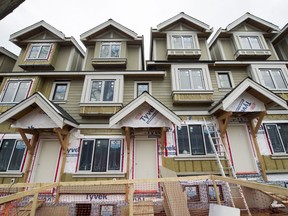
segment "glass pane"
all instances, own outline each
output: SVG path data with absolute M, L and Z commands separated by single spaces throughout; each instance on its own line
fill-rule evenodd
M 92 170 L 94 172 L 106 172 L 107 170 L 107 160 L 108 150 L 109 140 L 107 139 L 102 139 L 104 140 L 98 139 L 95 144 L 94 158 Z
M 110 142 L 109 157 L 108 170 L 120 170 L 121 152 L 121 140 L 111 140 Z
M 28 59 L 34 59 L 38 58 L 38 54 L 40 50 L 40 46 L 32 46 L 32 47 L 29 54 Z
M 191 71 L 191 72 L 193 89 L 205 89 L 205 87 L 204 83 L 202 70 L 195 70 Z
M 253 49 L 261 49 L 262 48 L 260 44 L 259 38 L 257 37 L 249 37 L 252 50 Z
M 191 89 L 190 74 L 188 70 L 179 70 L 180 85 L 180 89 Z
M 174 36 L 172 37 L 173 43 L 173 48 L 176 49 L 182 49 L 183 48 L 182 41 L 182 40 L 180 36 Z
M 105 81 L 104 87 L 103 100 L 104 101 L 113 101 L 114 91 L 114 81 Z
M 241 48 L 244 49 L 251 49 L 250 44 L 248 38 L 249 37 L 240 37 Z
M 21 140 L 22 141 L 18 140 L 14 150 L 8 169 L 9 170 L 20 170 L 22 162 L 22 161 L 26 147 L 25 142 Z
M 112 44 L 111 49 L 111 57 L 119 57 L 120 55 L 119 56 L 120 52 L 120 45 L 118 44 Z
M 100 101 L 101 99 L 102 82 L 103 81 L 92 81 L 91 91 L 90 96 L 90 101 Z
M 14 102 L 19 102 L 26 98 L 28 90 L 29 90 L 30 84 L 32 82 L 28 81 L 22 81 L 19 86 L 18 89 L 18 90 L 15 96 Z
M 266 127 L 269 137 L 270 143 L 272 147 L 274 152 L 277 153 L 284 152 L 284 148 L 283 148 L 281 140 L 277 129 L 277 125 L 274 125 L 270 124 L 272 125 L 266 125 Z
M 55 87 L 54 94 L 52 100 L 64 100 L 65 98 L 67 88 L 67 84 L 65 83 L 66 84 L 62 83 L 64 84 L 56 84 Z
M 186 49 L 190 49 L 194 48 L 192 38 L 191 36 L 183 36 L 183 40 L 184 48 Z
M 272 75 L 277 86 L 277 88 L 286 89 L 287 87 L 287 85 L 285 81 L 281 70 L 271 70 Z
M 7 169 L 7 168 L 13 148 L 14 148 L 15 140 L 13 139 L 4 139 L 1 144 L 0 153 L 0 171 L 6 171 Z
M 20 84 L 16 81 L 17 82 L 13 81 L 9 81 L 8 85 L 4 93 L 2 100 L 2 102 L 13 102 L 14 98 L 14 96 L 18 88 L 18 84 Z
M 188 135 L 187 126 L 181 126 L 181 128 L 178 128 L 177 131 L 177 138 L 178 144 L 179 154 L 190 154 L 189 141 Z
M 206 148 L 206 153 L 208 154 L 212 154 L 214 153 L 211 142 L 210 143 L 209 135 L 208 131 L 203 127 L 203 131 L 204 137 Z M 215 135 L 213 131 L 210 131 L 212 137 L 215 137 Z M 213 127 L 210 127 L 209 130 L 214 130 Z
M 278 124 L 278 129 L 282 139 L 282 142 L 284 146 L 286 153 L 288 153 L 288 124 Z
M 113 205 L 102 205 L 101 208 L 101 212 L 100 216 L 113 216 Z
M 103 58 L 109 57 L 109 53 L 110 45 L 108 44 L 102 44 L 101 48 L 100 57 L 105 57 Z
M 261 70 L 261 72 L 264 82 L 265 86 L 269 88 L 275 89 L 276 87 L 273 81 L 269 70 Z
M 189 126 L 190 140 L 192 152 L 193 155 L 203 155 L 205 154 L 204 143 L 202 132 L 202 130 L 201 125 L 191 125 Z
M 38 57 L 40 59 L 47 59 L 48 57 L 48 56 L 50 49 L 50 45 L 44 45 L 46 46 L 42 46 Z
M 220 81 L 220 87 L 223 88 L 231 88 L 232 86 L 230 81 L 229 74 L 225 73 L 218 73 L 219 83 Z
M 144 92 L 144 91 L 149 92 L 149 83 L 138 83 L 137 86 L 137 96 L 138 96 Z
M 93 149 L 94 140 L 84 140 L 82 146 L 81 156 L 79 166 L 79 170 L 84 171 L 86 170 L 89 171 L 91 170 L 91 165 Z

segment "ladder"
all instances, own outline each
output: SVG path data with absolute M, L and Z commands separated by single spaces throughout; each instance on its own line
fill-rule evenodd
M 204 122 L 204 132 L 208 134 L 209 139 L 211 146 L 216 158 L 220 171 L 221 175 L 226 178 L 226 170 L 233 177 L 231 178 L 237 179 L 237 176 L 233 165 L 230 159 L 230 155 L 227 150 L 222 141 L 219 130 L 218 129 L 216 124 L 211 122 L 207 123 L 205 119 L 206 118 L 203 118 Z M 226 183 L 229 190 L 232 203 L 233 207 L 239 208 L 241 211 L 245 212 L 250 216 L 251 216 L 251 214 L 242 189 L 240 185 L 228 183 Z M 225 162 L 226 167 L 221 163 L 221 159 Z

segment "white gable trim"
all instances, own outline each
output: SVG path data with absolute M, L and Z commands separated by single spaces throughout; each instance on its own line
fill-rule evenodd
M 152 106 L 153 107 L 164 116 L 173 123 L 178 126 L 181 126 L 181 119 L 175 114 L 170 110 L 164 106 L 158 101 L 149 94 L 146 92 L 140 95 L 140 96 L 130 103 L 117 113 L 113 116 L 110 119 L 109 123 L 109 127 L 112 127 L 129 114 L 144 103 L 145 102 Z

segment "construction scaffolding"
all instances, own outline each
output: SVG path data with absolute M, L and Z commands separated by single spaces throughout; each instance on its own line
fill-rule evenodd
M 232 201 L 226 183 L 237 185 L 242 187 L 243 192 L 252 215 L 287 215 L 288 189 L 282 187 L 219 176 L 208 175 L 206 176 L 182 177 L 160 178 L 156 179 L 116 180 L 75 182 L 41 183 L 28 183 L 6 184 L 0 185 L 1 198 L 0 199 L 0 215 L 6 216 L 21 215 L 85 215 L 150 215 L 167 215 L 171 216 L 188 215 L 208 215 L 212 205 L 233 209 Z M 135 185 L 143 185 L 142 190 L 135 190 Z M 241 212 L 241 215 L 247 215 L 247 212 Z M 155 184 L 157 185 L 156 191 Z

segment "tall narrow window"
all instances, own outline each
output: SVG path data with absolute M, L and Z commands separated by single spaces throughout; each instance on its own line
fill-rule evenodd
M 219 72 L 217 73 L 218 79 L 218 83 L 220 88 L 232 88 L 232 84 L 231 79 L 229 72 Z
M 21 101 L 27 97 L 32 81 L 30 80 L 21 80 L 23 81 L 15 80 L 10 80 L 8 81 L 7 81 L 6 85 L 2 93 L 1 102 L 16 103 Z
M 56 82 L 53 84 L 52 91 L 52 95 L 51 99 L 54 101 L 63 101 L 67 99 L 69 84 L 71 83 L 67 82 Z
M 267 132 L 269 140 L 269 142 L 274 153 L 288 153 L 288 124 L 283 123 L 280 123 L 276 124 L 265 124 L 265 128 Z

